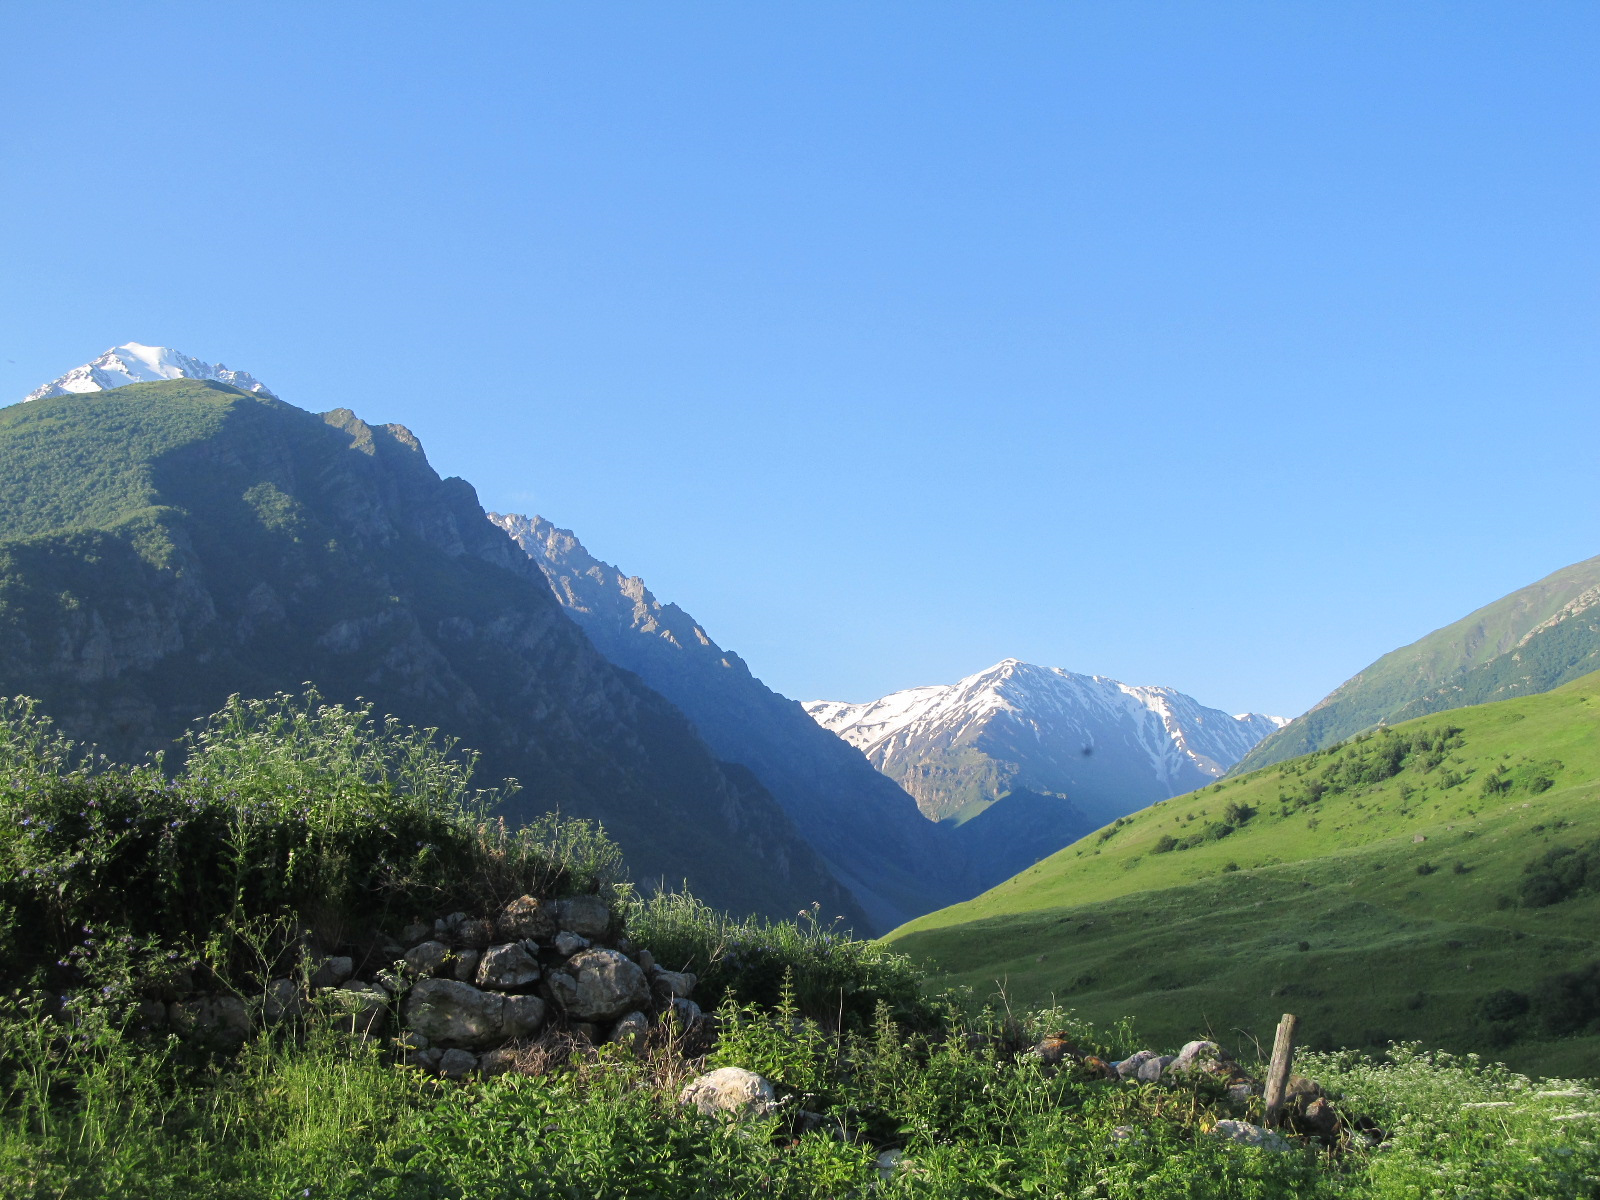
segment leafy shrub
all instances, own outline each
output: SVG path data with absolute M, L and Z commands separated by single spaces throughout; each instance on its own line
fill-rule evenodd
M 1558 845 L 1526 864 L 1523 870 L 1524 877 L 1519 886 L 1519 895 L 1523 904 L 1529 907 L 1545 907 L 1562 901 L 1584 892 L 1600 890 L 1600 837 L 1579 846 Z
M 189 739 L 182 766 L 170 780 L 155 766 L 128 768 L 84 759 L 25 703 L 12 702 L 0 723 L 0 909 L 11 915 L 10 935 L 0 947 L 0 975 L 42 982 L 75 953 L 111 939 L 160 942 L 192 953 L 209 945 L 212 965 L 227 974 L 239 967 L 240 932 L 263 924 L 307 925 L 329 942 L 390 917 L 412 918 L 462 907 L 485 908 L 525 891 L 544 896 L 613 886 L 621 864 L 616 850 L 595 827 L 546 817 L 514 832 L 487 815 L 499 794 L 469 789 L 474 759 L 432 732 L 374 720 L 370 709 L 328 705 L 312 693 L 247 702 L 236 697 Z
M 713 909 L 689 895 L 663 892 L 647 899 L 632 898 L 625 908 L 631 936 L 668 968 L 694 971 L 700 979 L 695 998 L 704 1005 L 720 1005 L 726 997 L 770 1007 L 780 1003 L 786 979 L 793 981 L 797 1010 L 809 1019 L 859 1028 L 870 1023 L 878 1003 L 886 1003 L 899 1018 L 926 1025 L 933 1013 L 921 990 L 922 974 L 908 958 L 876 942 L 862 941 L 817 921 L 815 910 L 800 913 L 794 922 L 773 922 L 757 917 L 737 919 Z
M 1526 1014 L 1530 1007 L 1530 999 L 1526 994 L 1509 988 L 1501 988 L 1485 996 L 1480 1003 L 1479 1008 L 1480 1014 L 1488 1021 L 1509 1021 Z
M 1551 1035 L 1560 1036 L 1584 1032 L 1600 1032 L 1600 960 L 1573 971 L 1558 973 L 1541 980 L 1532 999 L 1532 1006 L 1543 1029 Z

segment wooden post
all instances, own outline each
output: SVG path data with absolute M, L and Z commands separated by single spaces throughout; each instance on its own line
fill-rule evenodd
M 1271 1128 L 1280 1122 L 1293 1056 L 1293 1041 L 1299 1019 L 1293 1014 L 1284 1014 L 1278 1024 L 1271 1062 L 1265 1086 L 1266 1125 Z

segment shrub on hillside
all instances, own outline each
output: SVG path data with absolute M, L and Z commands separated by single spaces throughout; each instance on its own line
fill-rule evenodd
M 634 899 L 626 905 L 629 933 L 637 943 L 648 947 L 661 965 L 676 970 L 690 970 L 700 976 L 695 998 L 706 1007 L 720 1004 L 725 998 L 772 1007 L 781 1003 L 786 980 L 791 980 L 799 1012 L 814 1020 L 856 1028 L 868 1026 L 879 1003 L 886 1004 L 898 1018 L 920 1024 L 931 1020 L 932 1012 L 920 988 L 922 974 L 909 959 L 877 942 L 863 941 L 820 921 L 815 910 L 799 913 L 795 921 L 772 922 L 758 917 L 738 919 L 719 912 L 688 895 L 666 892 L 646 899 Z
M 1600 837 L 1579 846 L 1558 845 L 1526 864 L 1523 870 L 1524 877 L 1519 886 L 1519 895 L 1523 904 L 1529 907 L 1546 907 L 1587 891 L 1600 890 Z

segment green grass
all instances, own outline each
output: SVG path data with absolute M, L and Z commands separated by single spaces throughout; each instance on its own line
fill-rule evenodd
M 0 1004 L 0 1195 L 7 1197 L 465 1200 L 601 1198 L 1075 1197 L 1216 1200 L 1409 1200 L 1447 1183 L 1453 1197 L 1600 1197 L 1600 1093 L 1579 1083 L 1540 1083 L 1484 1064 L 1393 1047 L 1387 1058 L 1303 1053 L 1299 1066 L 1328 1089 L 1349 1136 L 1272 1153 L 1226 1144 L 1209 1132 L 1220 1118 L 1261 1118 L 1261 1099 L 1231 1100 L 1215 1078 L 1126 1085 L 1085 1066 L 1051 1071 L 1028 1049 L 1051 1032 L 1109 1060 L 1149 1043 L 1125 1021 L 1099 1027 L 1065 1011 L 975 1010 L 955 996 L 922 996 L 911 962 L 883 944 L 858 941 L 812 921 L 734 920 L 682 895 L 640 900 L 617 888 L 631 936 L 671 965 L 696 969 L 716 1023 L 686 1039 L 658 1027 L 643 1052 L 587 1045 L 556 1022 L 506 1075 L 452 1085 L 408 1067 L 395 1041 L 355 1037 L 316 1004 L 225 1056 L 139 1029 L 136 1006 L 195 951 L 212 987 L 257 996 L 274 964 L 224 950 L 266 946 L 256 930 L 333 921 L 350 934 L 454 907 L 492 912 L 509 889 L 606 888 L 616 853 L 596 830 L 560 823 L 511 841 L 478 819 L 468 756 L 368 711 L 282 697 L 232 703 L 197 732 L 173 781 L 84 755 L 23 704 L 0 704 L 0 901 L 11 937 Z M 676 1102 L 685 1080 L 719 1065 L 760 1071 L 782 1099 L 777 1111 L 738 1125 L 694 1114 Z M 879 1155 L 892 1149 L 904 1165 L 881 1170 Z M 439 851 L 418 854 L 419 832 Z
M 1600 959 L 1600 895 L 1590 892 L 1541 908 L 1518 903 L 1525 866 L 1558 845 L 1578 846 L 1600 835 L 1600 677 L 1590 675 L 1549 694 L 1421 718 L 1342 746 L 1162 802 L 1080 841 L 974 900 L 919 918 L 891 934 L 889 944 L 987 994 L 1001 986 L 1016 1004 L 1067 1003 L 1097 1021 L 1131 1014 L 1156 1038 L 1175 1042 L 1209 1029 L 1222 1040 L 1269 1037 L 1280 1012 L 1296 1011 L 1309 1038 L 1324 1046 L 1382 1045 L 1392 1038 L 1416 1038 L 1457 1050 L 1479 1050 L 1531 1069 L 1600 1074 L 1600 1035 L 1552 1037 L 1535 1013 L 1507 1022 L 1484 1017 L 1484 999 L 1503 987 L 1534 996 L 1548 978 Z M 1414 750 L 1387 779 L 1396 746 L 1420 744 L 1425 734 L 1431 748 Z M 1257 810 L 1218 837 L 1230 804 Z M 1320 784 L 1344 785 L 1310 800 Z

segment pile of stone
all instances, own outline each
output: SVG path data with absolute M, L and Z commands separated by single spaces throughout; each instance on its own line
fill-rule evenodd
M 176 999 L 149 1002 L 140 1012 L 146 1029 L 169 1029 L 202 1049 L 237 1050 L 257 1026 L 317 1012 L 331 1017 L 360 1037 L 381 1035 L 398 1019 L 401 1044 L 410 1063 L 450 1078 L 507 1071 L 517 1063 L 517 1048 L 554 1024 L 591 1043 L 619 1042 L 638 1049 L 653 1029 L 666 1024 L 679 1033 L 692 1033 L 705 1018 L 690 996 L 697 982 L 693 973 L 665 970 L 621 933 L 617 914 L 598 896 L 586 895 L 549 900 L 522 895 L 493 917 L 475 918 L 463 912 L 406 928 L 399 942 L 382 943 L 384 966 L 358 979 L 354 958 L 341 956 L 320 959 L 303 983 L 287 978 L 272 979 L 256 1003 L 228 994 L 187 995 L 180 980 Z
M 1263 1092 L 1262 1082 L 1246 1072 L 1226 1050 L 1210 1040 L 1189 1041 L 1175 1056 L 1150 1050 L 1141 1050 L 1121 1060 L 1107 1062 L 1078 1048 L 1066 1034 L 1053 1034 L 1041 1040 L 1027 1052 L 1053 1071 L 1069 1065 L 1095 1076 L 1132 1083 L 1152 1083 L 1204 1076 L 1219 1081 L 1230 1100 L 1241 1105 Z M 1320 1085 L 1301 1075 L 1290 1075 L 1285 1094 L 1284 1118 L 1296 1133 L 1334 1140 L 1344 1128 L 1340 1118 Z M 1220 1121 L 1216 1128 L 1217 1135 L 1242 1144 L 1272 1148 L 1286 1148 L 1288 1144 L 1276 1134 L 1238 1120 Z

